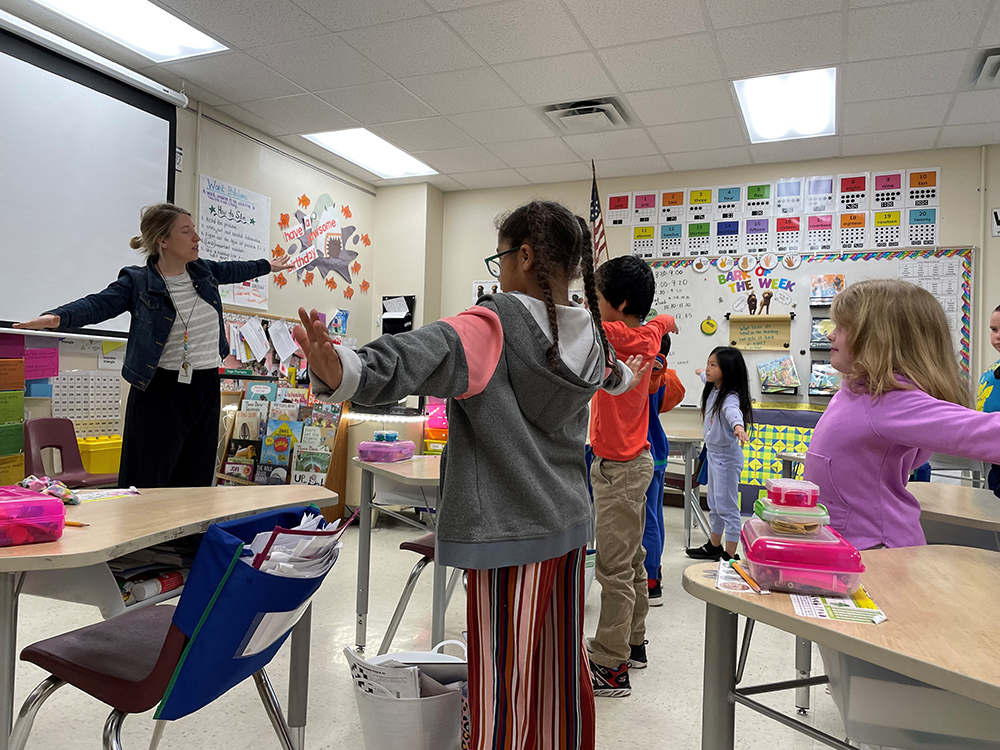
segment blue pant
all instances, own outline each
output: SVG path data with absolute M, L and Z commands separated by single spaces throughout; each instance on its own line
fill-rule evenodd
M 713 534 L 724 535 L 727 542 L 739 543 L 742 520 L 740 515 L 739 492 L 740 479 L 744 465 L 744 454 L 739 448 L 714 452 L 710 447 L 707 454 L 708 480 L 708 502 L 710 509 L 710 529 Z
M 654 467 L 653 478 L 646 493 L 645 525 L 643 539 L 643 546 L 646 552 L 644 565 L 649 579 L 658 579 L 664 543 L 664 528 L 663 505 L 665 466 Z

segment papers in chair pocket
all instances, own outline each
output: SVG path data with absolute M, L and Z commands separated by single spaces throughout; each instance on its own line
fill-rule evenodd
M 328 526 L 321 515 L 305 512 L 300 524 L 292 529 L 276 527 L 271 531 L 259 533 L 248 547 L 251 554 L 241 557 L 242 561 L 265 573 L 284 577 L 301 578 L 314 578 L 322 576 L 332 568 L 338 558 L 342 545 L 340 537 L 354 516 L 346 523 L 342 524 L 339 520 Z

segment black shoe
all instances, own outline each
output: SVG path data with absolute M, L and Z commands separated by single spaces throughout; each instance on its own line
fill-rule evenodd
M 740 557 L 737 553 L 731 556 L 725 551 L 723 551 L 719 559 L 726 561 L 740 561 Z
M 648 665 L 648 660 L 645 646 L 649 643 L 645 639 L 641 645 L 630 645 L 630 655 L 627 663 L 628 669 L 645 669 Z
M 708 541 L 702 547 L 685 549 L 686 555 L 694 560 L 719 561 L 722 557 L 725 551 L 722 545 L 717 546 Z
M 649 579 L 654 585 L 648 587 L 648 594 L 649 606 L 654 607 L 663 605 L 662 589 L 660 579 Z
M 631 691 L 627 663 L 623 663 L 616 668 L 608 668 L 597 664 L 590 660 L 590 667 L 592 678 L 592 683 L 595 697 L 625 697 L 630 695 Z

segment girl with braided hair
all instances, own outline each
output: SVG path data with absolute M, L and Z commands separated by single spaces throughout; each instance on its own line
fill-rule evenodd
M 608 345 L 599 318 L 591 236 L 585 222 L 560 204 L 535 200 L 498 220 L 498 251 L 485 262 L 504 292 L 483 296 L 472 309 L 408 333 L 382 337 L 355 352 L 333 345 L 316 312 L 300 311 L 303 327 L 296 327 L 296 337 L 309 359 L 314 391 L 322 398 L 370 405 L 397 401 L 411 393 L 449 398 L 449 441 L 443 456 L 441 497 L 437 510 L 437 554 L 441 564 L 468 570 L 467 624 L 469 643 L 471 746 L 477 750 L 593 750 L 595 741 L 594 698 L 583 636 L 585 550 L 594 526 L 584 456 L 590 398 L 601 388 L 621 394 L 642 381 L 649 364 L 636 357 L 622 364 Z M 569 285 L 581 272 L 590 310 L 569 302 Z

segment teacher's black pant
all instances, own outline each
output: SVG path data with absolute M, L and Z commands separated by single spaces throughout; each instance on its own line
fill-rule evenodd
M 217 370 L 195 370 L 190 384 L 177 383 L 178 371 L 158 369 L 144 392 L 133 386 L 129 392 L 124 426 L 122 459 L 119 474 L 119 486 L 124 487 L 134 486 L 139 488 L 211 486 L 214 478 L 219 435 L 220 399 L 220 378 Z

